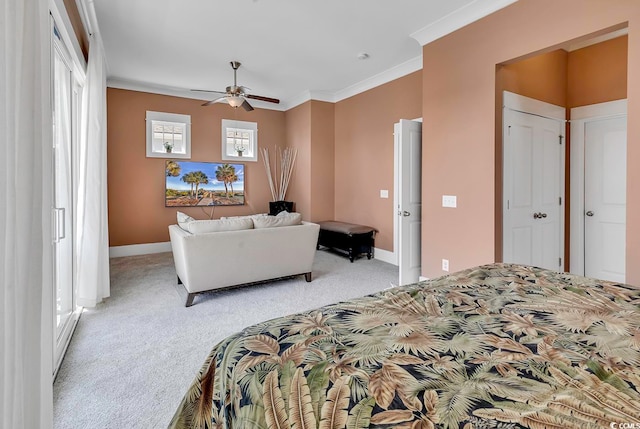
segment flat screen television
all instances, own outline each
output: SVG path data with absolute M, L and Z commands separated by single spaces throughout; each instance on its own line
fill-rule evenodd
M 232 163 L 198 162 L 171 160 L 167 160 L 165 164 L 165 207 L 220 206 L 245 205 L 244 185 L 245 181 L 245 164 Z

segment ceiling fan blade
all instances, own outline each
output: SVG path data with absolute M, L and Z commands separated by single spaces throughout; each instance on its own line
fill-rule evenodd
M 192 89 L 189 91 L 198 92 L 216 93 L 219 94 L 226 94 L 225 92 L 219 91 L 210 90 L 196 89 Z
M 246 110 L 244 111 L 251 111 L 255 109 L 248 103 L 246 99 L 245 99 L 241 106 L 242 107 Z
M 278 99 L 261 96 L 250 94 L 243 95 L 247 98 L 273 103 L 279 104 L 280 100 Z
M 202 106 L 208 106 L 214 104 L 223 100 L 227 101 L 226 100 L 226 97 L 223 96 L 213 100 L 208 101 L 201 105 Z

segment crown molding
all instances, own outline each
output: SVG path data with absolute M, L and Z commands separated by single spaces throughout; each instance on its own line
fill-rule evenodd
M 334 103 L 361 93 L 397 79 L 419 70 L 423 68 L 422 54 L 420 55 L 393 67 L 387 70 L 334 93 Z
M 307 90 L 276 105 L 252 99 L 251 104 L 257 108 L 281 111 L 286 111 L 311 100 L 335 103 L 409 74 L 422 69 L 422 56 L 420 55 L 385 71 L 336 92 L 326 91 L 313 91 Z M 146 82 L 135 81 L 111 76 L 107 81 L 107 86 L 111 88 L 130 90 L 200 100 L 207 100 L 202 95 L 182 88 L 151 84 Z
M 409 35 L 416 40 L 423 46 L 436 40 L 461 28 L 516 2 L 517 0 L 475 0 L 425 27 Z
M 207 100 L 206 96 L 181 88 L 150 84 L 149 83 L 130 80 L 114 77 L 110 77 L 107 81 L 107 87 L 118 89 L 130 90 L 177 97 L 193 99 L 205 101 Z M 251 105 L 255 108 L 280 111 L 286 110 L 282 104 L 277 104 L 264 102 L 257 100 L 251 100 Z
M 311 91 L 307 90 L 302 92 L 295 96 L 290 98 L 283 103 L 284 111 L 291 109 L 311 100 L 327 102 L 334 103 L 336 102 L 334 93 L 329 91 Z
M 336 92 L 324 91 L 305 91 L 287 100 L 283 104 L 286 110 L 296 107 L 308 101 L 313 100 L 335 103 L 379 86 L 422 69 L 422 56 L 420 55 L 385 71 Z

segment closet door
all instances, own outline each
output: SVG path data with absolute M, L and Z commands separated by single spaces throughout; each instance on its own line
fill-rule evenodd
M 562 190 L 563 182 L 563 131 L 564 125 L 561 121 L 532 114 L 505 108 L 504 116 L 503 161 L 504 180 L 503 185 L 504 200 L 503 221 L 503 261 L 535 266 L 560 271 L 562 266 L 563 240 Z
M 584 188 L 585 202 L 584 242 L 585 276 L 619 282 L 625 282 L 626 240 L 626 205 L 627 121 L 626 116 L 592 121 L 585 124 L 585 184 Z

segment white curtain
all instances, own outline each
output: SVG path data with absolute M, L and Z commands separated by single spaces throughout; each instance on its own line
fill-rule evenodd
M 77 295 L 77 304 L 81 306 L 92 307 L 110 295 L 107 201 L 106 92 L 106 70 L 103 47 L 99 33 L 95 33 L 91 36 L 85 89 L 83 95 L 83 111 L 79 158 L 77 245 L 78 256 Z
M 53 297 L 51 243 L 51 142 L 48 4 L 46 0 L 2 0 L 0 10 L 0 317 L 0 427 L 16 429 L 48 428 L 52 426 Z

